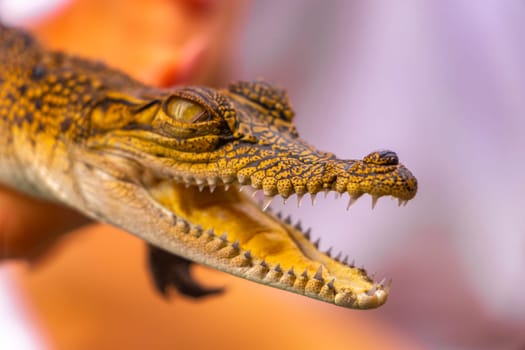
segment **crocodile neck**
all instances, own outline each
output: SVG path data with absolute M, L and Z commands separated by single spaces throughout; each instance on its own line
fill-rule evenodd
M 88 112 L 91 106 L 109 94 L 132 96 L 138 96 L 142 94 L 159 94 L 154 88 L 147 87 L 120 72 L 109 68 L 100 63 L 84 60 L 59 52 L 45 50 L 28 34 L 22 31 L 2 26 L 0 30 L 0 49 L 2 53 L 0 57 L 0 127 L 3 131 L 0 141 L 0 182 L 15 188 L 28 194 L 59 202 L 65 202 L 71 205 L 80 202 L 70 175 L 72 153 L 70 151 L 72 144 L 81 144 L 83 136 L 89 131 Z

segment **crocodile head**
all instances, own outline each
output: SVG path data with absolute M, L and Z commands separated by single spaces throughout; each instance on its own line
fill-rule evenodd
M 145 191 L 153 205 L 164 213 L 160 221 L 171 217 L 169 233 L 155 243 L 178 255 L 251 280 L 351 308 L 372 308 L 384 304 L 390 286 L 383 281 L 376 282 L 361 268 L 357 268 L 339 255 L 318 251 L 318 244 L 310 241 L 310 233 L 288 219 L 266 210 L 273 199 L 279 196 L 285 200 L 295 194 L 299 200 L 307 193 L 313 200 L 319 192 L 332 191 L 349 196 L 348 206 L 364 194 L 371 195 L 373 205 L 380 196 L 393 196 L 403 205 L 416 195 L 417 180 L 392 151 L 375 151 L 358 160 L 340 160 L 330 153 L 320 151 L 299 138 L 293 123 L 294 114 L 284 91 L 263 82 L 238 82 L 224 90 L 196 87 L 176 89 L 153 96 L 130 97 L 109 94 L 91 109 L 91 131 L 85 146 L 92 152 L 103 153 L 111 162 L 95 165 L 113 177 Z M 142 230 L 121 224 L 129 230 Z M 154 222 L 148 229 L 157 230 Z

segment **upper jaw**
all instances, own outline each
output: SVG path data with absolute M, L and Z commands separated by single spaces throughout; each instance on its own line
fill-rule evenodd
M 186 172 L 181 173 L 177 169 L 162 167 L 164 171 L 160 177 L 169 178 L 188 187 L 193 186 L 202 191 L 214 192 L 216 188 L 222 187 L 227 189 L 232 186 L 240 186 L 240 190 L 252 194 L 260 191 L 263 195 L 264 208 L 268 206 L 276 197 L 280 197 L 285 201 L 291 196 L 295 194 L 299 202 L 306 194 L 310 194 L 313 203 L 319 192 L 327 192 L 332 191 L 341 195 L 346 193 L 349 198 L 348 208 L 364 194 L 369 194 L 372 198 L 373 206 L 381 196 L 390 196 L 398 199 L 400 205 L 404 205 L 415 196 L 417 189 L 417 180 L 407 168 L 401 164 L 390 166 L 368 168 L 361 160 L 347 160 L 329 159 L 313 164 L 306 164 L 294 158 L 289 158 L 290 167 L 303 168 L 302 172 L 307 175 L 302 177 L 298 176 L 283 177 L 279 174 L 272 176 L 277 173 L 269 166 L 260 170 L 247 170 L 253 168 L 250 164 L 233 172 L 229 169 L 216 168 L 209 172 L 194 173 Z M 284 158 L 276 156 L 279 160 Z

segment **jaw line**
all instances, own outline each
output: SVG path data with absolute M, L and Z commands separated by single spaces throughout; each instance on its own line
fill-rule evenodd
M 224 186 L 217 187 L 213 194 L 194 186 L 181 184 L 171 180 L 160 180 L 146 188 L 155 201 L 188 225 L 223 241 L 225 247 L 216 253 L 229 249 L 232 259 L 247 260 L 252 268 L 241 273 L 236 269 L 237 260 L 230 268 L 228 260 L 222 267 L 210 262 L 211 267 L 258 282 L 343 306 L 354 308 L 373 308 L 382 305 L 387 299 L 389 288 L 384 281 L 376 283 L 367 275 L 365 270 L 348 264 L 347 259 L 341 261 L 317 250 L 317 245 L 309 241 L 309 232 L 302 232 L 300 225 L 292 225 L 291 219 L 280 220 L 280 214 L 275 215 L 263 211 L 256 202 L 238 191 L 238 184 L 231 184 L 228 191 Z

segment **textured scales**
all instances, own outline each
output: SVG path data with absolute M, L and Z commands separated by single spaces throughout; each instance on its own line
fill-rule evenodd
M 374 203 L 381 196 L 394 196 L 403 204 L 416 194 L 418 182 L 391 151 L 374 152 L 359 160 L 340 160 L 330 153 L 322 152 L 300 139 L 292 122 L 294 114 L 284 91 L 263 82 L 237 82 L 222 91 L 199 86 L 160 90 L 145 86 L 124 75 L 101 64 L 46 50 L 22 31 L 0 25 L 0 181 L 25 192 L 74 207 L 88 216 L 120 227 L 163 249 L 181 257 L 165 272 L 180 280 L 174 285 L 189 295 L 206 294 L 206 290 L 193 283 L 189 276 L 188 259 L 250 280 L 350 308 L 374 308 L 386 302 L 388 287 L 384 281 L 374 282 L 365 271 L 348 263 L 348 259 L 318 251 L 318 242 L 310 243 L 310 232 L 290 220 L 264 210 L 275 196 L 287 198 L 294 194 L 299 198 L 308 193 L 313 199 L 317 193 L 331 191 L 349 195 L 351 203 L 365 193 L 371 195 Z M 264 197 L 262 205 L 250 197 L 256 190 L 262 190 Z M 154 281 L 161 290 L 169 284 L 160 273 Z M 157 250 L 151 257 L 153 261 L 170 260 Z

